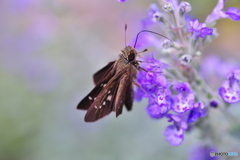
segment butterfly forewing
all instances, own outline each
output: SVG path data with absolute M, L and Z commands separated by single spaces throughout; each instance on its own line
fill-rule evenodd
M 100 85 L 104 86 L 104 87 L 98 95 L 94 101 L 89 108 L 85 116 L 85 121 L 88 122 L 93 122 L 107 115 L 112 111 L 115 111 L 115 105 L 117 93 L 119 90 L 119 88 L 122 77 L 124 70 L 114 75 L 106 84 L 102 83 Z
M 112 71 L 115 61 L 111 61 L 113 62 L 110 62 L 104 67 L 93 75 L 94 82 L 96 85 L 101 82 L 102 78 L 104 78 L 109 72 L 113 72 Z
M 78 104 L 77 109 L 80 109 L 87 110 L 96 99 L 99 94 L 103 88 L 107 83 L 114 75 L 115 71 L 114 67 L 113 69 L 114 63 L 116 61 L 112 62 L 111 62 L 103 68 L 94 74 L 94 81 L 96 85 L 94 89 Z
M 92 104 L 96 99 L 97 97 L 101 92 L 105 86 L 107 82 L 108 82 L 110 78 L 108 77 L 105 78 L 105 79 L 100 82 L 102 83 L 97 84 L 91 92 L 78 104 L 77 109 L 81 109 L 85 110 L 89 109 Z
M 78 104 L 77 109 L 81 109 L 85 110 L 89 109 L 89 108 L 93 102 L 94 102 L 101 91 L 103 87 L 104 82 L 105 82 L 107 81 L 103 81 L 103 82 L 95 86 L 93 90 Z
M 93 104 L 88 110 L 85 116 L 85 119 L 83 119 L 87 122 L 93 122 L 107 115 L 113 111 L 114 111 L 114 98 L 116 97 L 112 97 L 116 94 L 119 83 L 115 83 L 117 84 L 112 85 L 110 89 L 106 92 L 102 94 L 105 94 L 101 97 L 97 97 L 97 99 L 96 103 L 93 103 Z

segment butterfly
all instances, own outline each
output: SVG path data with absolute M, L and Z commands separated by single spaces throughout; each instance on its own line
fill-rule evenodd
M 87 110 L 84 120 L 87 122 L 94 122 L 115 111 L 117 118 L 121 114 L 123 109 L 124 104 L 129 112 L 132 109 L 134 96 L 134 89 L 133 84 L 140 87 L 136 81 L 136 78 L 138 71 L 143 70 L 147 72 L 148 71 L 140 67 L 139 63 L 140 61 L 136 59 L 140 52 L 137 52 L 135 48 L 139 34 L 143 32 L 148 32 L 156 34 L 164 37 L 168 39 L 168 38 L 155 32 L 150 31 L 146 30 L 141 30 L 137 35 L 134 47 L 129 45 L 124 48 L 116 61 L 109 62 L 107 65 L 93 75 L 94 82 L 96 86 L 93 89 L 82 101 L 80 101 L 76 108 L 82 110 Z M 146 49 L 142 52 L 148 51 Z M 126 32 L 126 25 L 125 30 Z

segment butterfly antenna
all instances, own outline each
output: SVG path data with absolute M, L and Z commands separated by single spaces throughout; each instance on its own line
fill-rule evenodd
M 140 34 L 140 33 L 145 32 L 147 32 L 155 34 L 165 38 L 169 40 L 174 44 L 172 40 L 167 37 L 163 35 L 152 31 L 147 30 L 143 30 L 141 31 L 137 34 L 134 46 L 135 49 L 137 42 L 137 41 Z
M 127 28 L 127 24 L 125 24 L 125 47 L 126 45 L 126 34 Z

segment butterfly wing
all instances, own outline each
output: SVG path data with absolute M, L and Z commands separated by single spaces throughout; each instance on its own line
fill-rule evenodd
M 102 69 L 98 71 L 98 72 L 94 74 L 94 80 L 96 85 L 92 91 L 78 104 L 77 109 L 81 109 L 85 110 L 89 109 L 89 108 L 97 97 L 106 83 L 114 76 L 116 70 L 113 68 L 115 60 L 114 62 L 111 62 L 106 66 Z M 102 78 L 101 75 L 104 75 Z
M 127 88 L 126 94 L 125 101 L 124 103 L 128 111 L 130 111 L 132 108 L 134 96 L 134 92 L 132 82 L 130 83 L 129 84 Z
M 103 87 L 102 83 L 103 84 L 105 81 L 106 83 L 106 80 L 101 83 L 95 86 L 93 90 L 80 102 L 79 103 L 77 106 L 77 109 L 80 109 L 85 110 L 89 109 L 89 108 L 94 101 L 101 91 Z
M 101 82 L 102 78 L 103 78 L 113 69 L 115 61 L 111 61 L 113 62 L 110 62 L 104 67 L 93 75 L 94 82 L 96 85 Z
M 129 79 L 131 78 L 127 73 L 127 72 L 124 74 L 123 74 L 120 80 L 118 89 L 116 94 L 116 98 L 114 104 L 116 114 L 116 118 L 117 117 L 122 113 L 123 105 L 124 104 L 127 97 L 127 90 L 129 85 L 132 85 L 132 81 Z
M 116 111 L 117 115 L 121 114 L 123 105 L 122 101 L 124 101 L 126 93 L 123 92 L 127 89 L 125 89 L 121 86 L 122 84 L 126 79 L 126 74 L 123 73 L 127 71 L 126 70 L 122 70 L 116 74 L 105 84 L 102 85 L 105 86 L 98 95 L 94 101 L 89 108 L 85 116 L 85 121 L 88 122 L 93 122 L 109 114 L 110 112 L 115 111 Z M 119 96 L 125 96 L 120 98 Z
M 88 110 L 85 116 L 85 122 L 92 122 L 96 121 L 101 118 L 109 114 L 113 111 L 114 111 L 114 97 L 112 96 L 116 95 L 117 90 L 119 85 L 119 83 L 115 83 L 114 85 L 113 83 L 109 86 L 109 90 L 108 90 L 105 92 L 101 92 L 97 98 L 96 97 L 96 102 L 92 104 L 90 108 Z

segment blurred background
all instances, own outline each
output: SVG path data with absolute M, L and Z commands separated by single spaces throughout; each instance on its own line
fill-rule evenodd
M 127 43 L 131 41 L 141 29 L 141 20 L 146 17 L 148 5 L 158 2 L 154 0 L 129 0 L 124 3 L 117 3 L 117 0 L 103 0 L 99 1 L 93 0 L 0 0 L 0 110 L 0 160 L 71 160 L 75 159 L 86 160 L 98 159 L 103 160 L 121 160 L 172 159 L 186 160 L 190 149 L 199 142 L 199 134 L 197 130 L 185 135 L 185 140 L 181 146 L 175 147 L 166 142 L 163 133 L 167 124 L 165 120 L 153 120 L 145 113 L 146 101 L 135 103 L 132 111 L 128 112 L 124 109 L 123 114 L 116 119 L 114 113 L 95 123 L 84 123 L 85 112 L 76 110 L 76 106 L 83 97 L 94 87 L 92 77 L 94 73 L 110 61 L 116 59 L 124 45 L 124 25 L 128 23 Z M 240 47 L 240 23 L 223 18 L 217 25 L 220 36 L 211 44 L 211 52 L 219 53 L 222 58 L 234 59 L 240 61 L 239 51 Z M 216 4 L 217 0 L 204 0 L 191 2 L 192 8 L 191 14 L 203 22 Z M 226 5 L 240 8 L 240 0 L 229 0 Z

